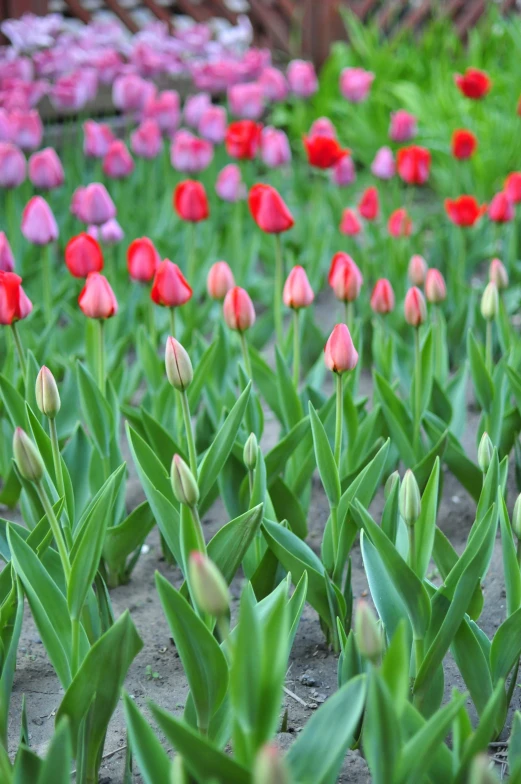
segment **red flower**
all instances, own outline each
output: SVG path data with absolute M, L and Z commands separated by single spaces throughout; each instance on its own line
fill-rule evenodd
M 152 279 L 155 273 L 159 260 L 159 255 L 152 241 L 146 237 L 142 237 L 131 242 L 127 250 L 127 265 L 130 277 L 135 281 L 146 282 Z
M 82 233 L 70 239 L 65 248 L 65 263 L 72 276 L 79 278 L 86 278 L 90 272 L 100 272 L 104 265 L 102 251 L 97 241 L 90 235 L 86 233 Z
M 408 214 L 406 208 L 399 208 L 393 212 L 389 218 L 387 226 L 389 234 L 393 237 L 397 238 L 410 236 L 413 226 L 412 220 Z
M 175 210 L 181 219 L 190 222 L 199 222 L 209 218 L 209 207 L 206 192 L 202 183 L 194 180 L 185 180 L 177 185 L 175 189 L 173 202 Z
M 361 216 L 368 221 L 373 221 L 379 216 L 379 199 L 377 187 L 371 186 L 366 189 L 363 194 L 358 205 L 358 209 Z
M 262 184 L 256 184 L 250 190 L 248 198 L 248 203 L 251 214 L 258 226 L 264 231 L 268 233 L 280 233 L 289 230 L 294 225 L 294 221 L 293 217 L 284 201 L 276 189 L 268 185 Z
M 465 227 L 469 227 L 474 225 L 486 211 L 486 205 L 480 206 L 476 198 L 469 195 L 462 195 L 455 199 L 445 198 L 445 210 L 450 220 L 456 225 Z
M 254 307 L 248 293 L 241 287 L 236 286 L 227 292 L 223 304 L 223 314 L 225 322 L 230 329 L 244 332 L 254 324 L 256 316 Z
M 478 144 L 477 137 L 471 131 L 464 129 L 454 130 L 451 143 L 452 155 L 459 160 L 464 160 L 470 158 L 475 153 Z
M 32 310 L 32 304 L 23 290 L 21 285 L 22 281 L 21 277 L 12 272 L 8 272 L 0 270 L 0 324 L 5 325 L 10 325 L 14 322 L 25 318 Z
M 192 289 L 184 277 L 178 266 L 166 258 L 157 267 L 150 295 L 152 300 L 159 305 L 169 307 L 178 307 L 186 303 L 192 297 Z
M 521 172 L 513 172 L 509 174 L 505 182 L 505 191 L 511 201 L 515 204 L 521 203 Z
M 462 94 L 470 99 L 477 100 L 482 98 L 491 90 L 492 83 L 489 77 L 485 72 L 475 68 L 466 68 L 465 75 L 455 74 L 454 79 L 456 85 Z
M 419 288 L 415 287 L 411 287 L 407 292 L 404 303 L 404 312 L 405 318 L 408 324 L 417 328 L 426 321 L 427 314 L 426 303 L 423 295 Z
M 78 299 L 79 305 L 82 311 L 87 317 L 97 319 L 107 319 L 115 315 L 118 310 L 118 304 L 116 298 L 112 289 L 106 278 L 98 272 L 92 272 L 88 274 L 85 285 Z
M 488 212 L 490 220 L 497 223 L 503 223 L 511 221 L 514 217 L 515 213 L 514 207 L 506 192 L 502 191 L 494 195 L 489 205 Z
M 419 146 L 414 145 L 400 149 L 397 154 L 397 170 L 400 177 L 407 183 L 413 185 L 421 185 L 425 183 L 429 176 L 431 157 L 429 150 Z
M 308 161 L 310 165 L 321 169 L 328 169 L 333 166 L 348 152 L 340 146 L 336 138 L 316 134 L 311 136 L 304 136 L 303 141 L 308 157 Z
M 343 234 L 350 236 L 355 236 L 360 233 L 362 229 L 361 224 L 355 211 L 350 208 L 345 208 L 343 212 L 339 230 Z
M 378 280 L 375 285 L 370 300 L 370 306 L 374 312 L 384 315 L 390 313 L 394 309 L 395 303 L 395 295 L 391 284 L 388 280 L 383 278 Z
M 328 282 L 332 289 L 337 299 L 348 302 L 354 301 L 358 298 L 363 282 L 363 277 L 358 267 L 354 261 L 347 253 L 340 251 L 333 256 L 328 276 Z
M 260 142 L 260 137 L 262 126 L 252 120 L 240 120 L 229 124 L 226 131 L 225 142 L 226 150 L 229 156 L 238 159 L 252 160 L 255 156 Z

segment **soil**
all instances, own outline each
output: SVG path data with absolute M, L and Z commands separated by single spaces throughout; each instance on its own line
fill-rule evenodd
M 182 715 L 188 691 L 182 667 L 170 638 L 154 584 L 154 571 L 158 570 L 176 586 L 181 582 L 180 571 L 162 561 L 158 532 L 156 528 L 150 535 L 129 584 L 111 591 L 115 617 L 128 607 L 144 644 L 143 649 L 131 666 L 126 682 L 126 688 L 144 714 L 150 719 L 146 701 L 152 700 L 178 716 Z M 312 714 L 337 688 L 337 659 L 325 645 L 316 613 L 306 605 L 291 654 L 285 687 L 293 694 L 285 694 L 281 716 L 287 710 L 287 732 L 279 734 L 276 740 L 284 749 L 290 744 Z M 31 746 L 38 754 L 44 754 L 54 726 L 54 716 L 64 694 L 50 664 L 27 606 L 18 655 L 18 664 L 12 696 L 9 742 L 11 755 L 15 753 L 19 741 L 22 698 L 25 694 Z M 459 552 L 463 549 L 475 512 L 475 504 L 450 473 L 445 472 L 443 498 L 438 516 L 438 524 Z M 498 539 L 489 571 L 484 581 L 485 605 L 479 624 L 491 638 L 505 616 L 505 597 L 500 543 Z M 120 784 L 123 780 L 126 734 L 121 702 L 110 724 L 105 747 L 105 756 L 99 779 L 106 784 Z M 327 501 L 317 477 L 315 476 L 309 522 L 310 527 L 309 544 L 318 551 L 328 512 Z M 342 783 L 366 784 L 371 780 L 366 764 L 358 752 L 349 752 L 338 781 Z M 368 588 L 359 548 L 357 544 L 352 553 L 352 578 L 355 599 L 366 595 Z M 224 508 L 218 501 L 202 521 L 208 538 L 227 520 Z M 463 443 L 469 455 L 475 456 L 478 417 L 469 406 L 467 427 Z M 445 662 L 446 697 L 455 686 L 463 691 L 465 687 L 452 660 L 449 656 Z M 145 499 L 129 460 L 130 475 L 127 500 L 129 510 Z M 319 299 L 316 308 L 319 323 L 327 330 L 336 307 L 325 297 Z M 267 416 L 263 446 L 276 442 L 278 432 L 276 423 Z M 373 502 L 372 510 L 377 521 L 384 501 L 381 491 Z M 231 586 L 234 603 L 238 601 L 241 589 L 241 578 L 237 578 Z M 370 376 L 366 372 L 362 376 L 362 393 L 370 393 Z M 521 692 L 515 690 L 511 711 L 521 708 Z M 19 519 L 14 511 L 0 508 L 0 516 Z M 512 487 L 509 500 L 512 504 L 516 493 Z M 142 782 L 136 770 L 133 781 Z M 508 737 L 509 720 L 503 736 Z M 495 756 L 501 760 L 501 750 Z

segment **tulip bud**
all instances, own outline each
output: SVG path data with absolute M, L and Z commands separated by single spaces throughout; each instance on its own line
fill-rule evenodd
M 182 345 L 175 338 L 171 336 L 167 338 L 165 353 L 165 363 L 168 380 L 173 387 L 181 392 L 187 389 L 190 385 L 193 379 L 193 371 L 190 357 Z
M 171 481 L 174 494 L 178 502 L 192 508 L 197 505 L 199 498 L 199 490 L 196 480 L 185 461 L 177 454 L 175 454 L 171 466 Z
M 24 479 L 37 483 L 41 480 L 44 474 L 44 465 L 39 452 L 34 444 L 27 434 L 18 426 L 15 430 L 13 440 L 13 454 L 19 471 Z
M 291 779 L 287 765 L 278 747 L 273 744 L 267 744 L 259 750 L 254 764 L 252 784 L 290 784 Z
M 426 277 L 428 268 L 425 260 L 420 254 L 414 254 L 410 260 L 408 270 L 408 276 L 411 282 L 415 286 L 421 286 L 424 284 Z
M 396 484 L 399 483 L 400 479 L 398 471 L 395 471 L 391 474 L 390 474 L 385 484 L 384 491 L 384 496 L 386 500 L 391 494 Z
M 170 784 L 189 784 L 189 780 L 187 775 L 182 757 L 178 753 L 172 762 L 170 773 Z
M 490 321 L 494 319 L 498 313 L 499 301 L 498 289 L 495 283 L 491 281 L 487 285 L 483 293 L 481 304 L 481 314 L 485 320 Z
M 230 604 L 230 598 L 228 586 L 217 566 L 204 554 L 198 551 L 193 551 L 189 558 L 189 583 L 192 590 L 196 604 L 201 611 L 216 617 L 224 616 L 228 611 Z
M 521 540 L 521 494 L 519 494 L 516 500 L 514 507 L 512 518 L 512 529 L 514 533 L 518 540 Z
M 484 432 L 481 438 L 478 449 L 478 464 L 483 474 L 486 474 L 490 465 L 492 459 L 494 447 L 488 433 Z
M 425 294 L 428 301 L 433 304 L 439 304 L 446 299 L 446 286 L 443 276 L 439 270 L 432 268 L 427 271 L 425 282 Z
M 473 761 L 470 770 L 468 781 L 469 784 L 498 784 L 498 780 L 490 766 L 490 761 L 486 754 L 483 753 L 476 756 Z
M 423 295 L 419 288 L 413 287 L 408 290 L 405 298 L 404 307 L 404 312 L 407 323 L 416 328 L 425 322 L 427 314 L 426 305 Z
M 258 445 L 257 439 L 254 433 L 251 433 L 246 442 L 244 447 L 243 454 L 243 460 L 246 467 L 248 471 L 252 471 L 255 469 L 257 461 Z
M 354 626 L 357 645 L 361 655 L 376 664 L 381 655 L 383 648 L 381 631 L 376 617 L 373 611 L 365 601 L 360 600 L 357 605 L 355 613 Z
M 36 401 L 40 412 L 50 419 L 54 419 L 60 410 L 61 402 L 57 385 L 54 377 L 52 373 L 46 366 L 42 366 L 37 377 L 35 391 Z
M 495 284 L 498 290 L 501 290 L 507 288 L 509 283 L 509 277 L 506 268 L 498 258 L 494 258 L 491 262 L 489 270 L 489 280 Z
M 255 310 L 252 302 L 247 292 L 241 288 L 236 286 L 227 292 L 223 304 L 223 316 L 228 328 L 242 332 L 250 328 L 255 323 Z
M 207 279 L 207 290 L 210 297 L 216 300 L 223 300 L 229 290 L 235 286 L 235 282 L 233 274 L 228 264 L 224 261 L 219 261 L 214 263 L 209 271 Z
M 329 337 L 324 350 L 324 359 L 327 368 L 335 373 L 340 374 L 354 369 L 358 361 L 358 353 L 355 348 L 348 327 L 344 324 L 338 324 L 334 328 Z
M 419 518 L 421 511 L 421 500 L 419 488 L 415 477 L 412 471 L 408 469 L 405 474 L 401 485 L 399 497 L 399 506 L 401 515 L 405 522 L 409 526 L 413 526 Z
M 314 297 L 314 293 L 309 282 L 307 275 L 303 267 L 296 265 L 290 272 L 284 286 L 283 293 L 283 301 L 286 306 L 296 310 L 307 307 L 312 304 Z

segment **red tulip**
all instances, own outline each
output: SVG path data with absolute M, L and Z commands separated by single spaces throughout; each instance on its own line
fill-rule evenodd
M 225 143 L 227 153 L 231 157 L 242 160 L 250 160 L 254 158 L 260 143 L 260 137 L 262 126 L 252 120 L 240 120 L 229 124 L 226 132 Z
M 177 185 L 174 192 L 174 197 L 173 201 L 175 210 L 181 219 L 192 223 L 203 221 L 209 217 L 209 207 L 206 192 L 204 186 L 200 182 L 193 180 L 185 180 Z
M 102 251 L 97 241 L 93 237 L 86 233 L 82 233 L 70 239 L 65 248 L 65 263 L 72 276 L 79 278 L 86 278 L 90 272 L 100 272 L 104 265 Z
M 135 281 L 144 282 L 148 282 L 153 278 L 160 260 L 159 255 L 152 241 L 146 237 L 142 237 L 131 242 L 127 250 L 127 265 L 130 277 Z
M 505 191 L 511 201 L 515 204 L 521 203 L 521 172 L 513 172 L 509 174 L 505 182 Z
M 446 286 L 444 278 L 440 271 L 434 268 L 430 268 L 427 272 L 425 283 L 425 294 L 428 301 L 433 304 L 438 304 L 442 302 L 446 299 Z
M 314 299 L 314 293 L 309 282 L 306 272 L 302 266 L 296 265 L 291 271 L 285 283 L 283 291 L 283 301 L 286 306 L 297 310 L 311 305 Z
M 361 216 L 368 221 L 373 221 L 379 216 L 379 197 L 377 188 L 375 186 L 371 186 L 364 191 L 358 205 L 358 209 Z
M 14 257 L 9 242 L 5 233 L 0 231 L 0 271 L 7 272 L 11 272 L 14 270 L 15 262 Z
M 64 171 L 60 160 L 56 152 L 53 148 L 46 148 L 31 155 L 28 165 L 29 179 L 35 187 L 45 190 L 50 190 L 61 186 L 64 181 Z
M 467 97 L 474 100 L 478 100 L 484 97 L 491 89 L 492 83 L 489 77 L 485 72 L 475 68 L 470 67 L 466 69 L 464 76 L 460 74 L 455 74 L 454 79 L 456 85 L 462 94 Z
M 452 136 L 451 147 L 453 156 L 460 160 L 464 160 L 473 156 L 477 148 L 478 143 L 476 135 L 468 130 L 465 129 L 455 130 Z
M 393 237 L 397 238 L 411 236 L 413 225 L 412 221 L 405 208 L 399 208 L 393 212 L 389 218 L 387 226 L 389 234 Z
M 115 315 L 118 310 L 118 304 L 112 288 L 106 278 L 98 272 L 92 272 L 88 274 L 85 285 L 79 296 L 78 302 L 82 311 L 88 318 L 101 319 L 107 319 Z
M 332 289 L 337 299 L 346 302 L 350 302 L 356 300 L 359 296 L 363 280 L 362 275 L 358 267 L 351 257 L 346 252 L 337 252 L 333 257 L 328 276 L 328 282 Z
M 425 322 L 427 314 L 425 299 L 420 289 L 414 286 L 408 290 L 405 298 L 404 309 L 405 318 L 408 324 L 417 328 L 418 327 Z
M 344 324 L 336 324 L 327 341 L 324 351 L 324 358 L 327 369 L 339 374 L 352 370 L 356 367 L 358 360 L 358 353 L 354 347 L 348 327 Z
M 388 279 L 382 278 L 377 281 L 371 294 L 370 305 L 373 311 L 376 313 L 384 315 L 390 313 L 394 309 L 395 303 L 395 295 L 391 284 Z
M 489 280 L 495 284 L 498 290 L 501 290 L 507 288 L 509 283 L 509 278 L 507 270 L 499 258 L 495 258 L 490 262 L 489 273 Z
M 303 141 L 308 157 L 308 163 L 312 166 L 322 169 L 328 169 L 335 165 L 348 151 L 340 146 L 336 138 L 329 136 L 315 135 L 313 136 L 304 136 Z
M 59 233 L 57 224 L 52 211 L 47 202 L 40 196 L 35 196 L 28 202 L 23 211 L 22 216 L 21 229 L 22 233 L 27 240 L 32 243 L 41 246 L 47 245 L 57 239 Z
M 408 275 L 409 279 L 414 286 L 422 286 L 424 285 L 428 269 L 427 263 L 422 255 L 416 254 L 411 257 L 408 268 Z
M 135 164 L 133 159 L 129 152 L 125 143 L 121 140 L 114 140 L 111 144 L 103 160 L 103 171 L 105 175 L 113 179 L 122 179 L 127 177 L 133 172 Z
M 211 266 L 207 278 L 207 289 L 209 296 L 213 299 L 221 301 L 225 297 L 229 290 L 235 286 L 235 282 L 233 274 L 228 264 L 224 261 L 218 261 Z
M 355 210 L 349 208 L 343 209 L 342 217 L 339 229 L 342 234 L 349 236 L 355 236 L 361 232 L 362 227 Z
M 192 289 L 186 280 L 178 266 L 166 258 L 157 267 L 151 291 L 151 299 L 158 305 L 169 307 L 179 307 L 186 303 L 192 296 Z
M 427 149 L 419 146 L 414 145 L 398 150 L 397 156 L 397 170 L 399 175 L 407 184 L 422 185 L 428 180 L 431 160 L 431 154 Z
M 495 194 L 490 203 L 488 210 L 489 219 L 494 222 L 499 223 L 505 223 L 510 221 L 514 218 L 515 212 L 514 206 L 505 191 Z
M 262 184 L 256 184 L 250 190 L 248 198 L 248 203 L 251 214 L 258 226 L 267 233 L 273 233 L 277 234 L 291 229 L 294 224 L 294 219 L 284 201 L 276 189 L 268 185 Z
M 10 325 L 19 320 L 24 319 L 32 310 L 32 304 L 21 287 L 22 280 L 19 276 L 12 272 L 0 270 L 0 324 L 5 325 Z
M 486 205 L 480 206 L 476 198 L 469 195 L 462 195 L 455 199 L 445 199 L 445 210 L 450 220 L 456 225 L 466 227 L 473 226 L 487 210 Z
M 247 292 L 242 288 L 236 286 L 228 291 L 225 297 L 223 305 L 223 315 L 228 328 L 242 332 L 248 329 L 254 324 L 256 316 L 253 304 Z

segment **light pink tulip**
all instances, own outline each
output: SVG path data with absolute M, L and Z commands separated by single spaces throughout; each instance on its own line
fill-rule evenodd
M 214 144 L 221 144 L 224 140 L 226 134 L 227 122 L 227 117 L 225 107 L 211 105 L 202 114 L 199 122 L 198 131 L 202 138 Z
M 245 198 L 246 194 L 246 186 L 242 181 L 240 168 L 235 164 L 228 164 L 220 171 L 216 181 L 215 189 L 218 195 L 223 201 L 236 202 Z
M 344 68 L 340 75 L 340 91 L 345 99 L 353 103 L 360 103 L 366 100 L 368 96 L 375 77 L 374 73 L 365 70 L 361 68 Z
M 99 237 L 104 244 L 109 245 L 114 245 L 120 242 L 124 237 L 124 232 L 117 220 L 114 218 L 99 226 Z
M 206 140 L 200 139 L 192 134 L 190 131 L 180 130 L 174 136 L 171 147 L 171 162 L 174 169 L 181 172 L 187 172 L 192 173 L 202 171 L 208 167 L 213 158 L 213 147 L 211 143 Z
M 37 148 L 41 145 L 43 134 L 43 125 L 39 113 L 34 109 L 29 111 L 14 111 L 11 116 L 12 141 L 23 150 L 33 150 Z
M 156 88 L 154 84 L 133 73 L 118 76 L 114 82 L 112 90 L 112 95 L 114 106 L 127 114 L 142 112 L 149 99 L 154 96 L 156 92 Z
M 371 171 L 373 175 L 383 180 L 391 179 L 395 174 L 396 171 L 394 158 L 392 150 L 387 146 L 382 146 L 377 152 L 371 166 Z
M 134 162 L 125 143 L 121 140 L 114 140 L 111 144 L 103 160 L 103 171 L 105 175 L 113 179 L 122 179 L 128 177 L 134 169 Z
M 83 150 L 86 157 L 103 158 L 106 154 L 111 144 L 114 139 L 114 135 L 110 127 L 106 124 L 102 123 L 98 123 L 92 120 L 88 120 L 83 124 L 84 138 Z
M 286 99 L 289 90 L 287 81 L 283 73 L 278 68 L 272 67 L 266 67 L 263 71 L 258 81 L 263 93 L 265 99 L 270 102 L 280 102 Z
M 64 173 L 62 164 L 54 148 L 49 147 L 33 154 L 29 159 L 28 168 L 29 178 L 34 186 L 43 190 L 51 190 L 60 187 L 64 181 Z
M 336 139 L 337 135 L 335 127 L 331 120 L 326 117 L 318 117 L 312 124 L 310 128 L 309 135 L 310 137 L 319 136 Z
M 116 216 L 116 208 L 111 198 L 104 185 L 100 183 L 92 183 L 87 186 L 78 188 L 73 194 L 71 206 L 71 211 L 78 219 L 87 224 L 92 224 L 98 226 L 108 222 Z
M 179 126 L 181 115 L 179 94 L 174 90 L 165 90 L 156 95 L 150 96 L 144 106 L 144 117 L 148 119 L 153 119 L 157 122 L 163 134 L 173 135 Z
M 338 186 L 347 186 L 356 181 L 356 173 L 354 163 L 350 153 L 345 153 L 333 167 L 331 176 L 334 183 Z
M 270 168 L 276 168 L 288 164 L 291 160 L 291 151 L 288 138 L 284 131 L 270 126 L 263 128 L 261 136 L 261 157 L 266 166 Z
M 26 174 L 26 161 L 24 156 L 20 149 L 15 145 L 7 142 L 0 142 L 0 188 L 17 188 L 25 180 Z
M 228 100 L 231 113 L 237 117 L 244 119 L 256 120 L 260 118 L 264 110 L 264 96 L 262 88 L 260 84 L 254 82 L 234 85 L 228 89 Z
M 202 92 L 195 95 L 188 97 L 185 103 L 183 113 L 185 123 L 191 127 L 197 129 L 199 125 L 202 115 L 207 108 L 212 105 L 210 94 Z
M 22 233 L 27 240 L 35 245 L 44 246 L 56 240 L 59 235 L 58 227 L 52 211 L 47 202 L 40 196 L 35 196 L 28 202 L 23 211 L 22 216 L 21 229 Z
M 294 94 L 300 97 L 305 98 L 309 97 L 315 93 L 318 89 L 318 81 L 313 63 L 303 60 L 295 59 L 289 63 L 287 71 L 287 78 L 290 89 Z
M 152 159 L 158 156 L 162 149 L 162 140 L 161 131 L 156 120 L 150 118 L 144 120 L 131 135 L 131 148 L 135 155 L 147 159 Z

